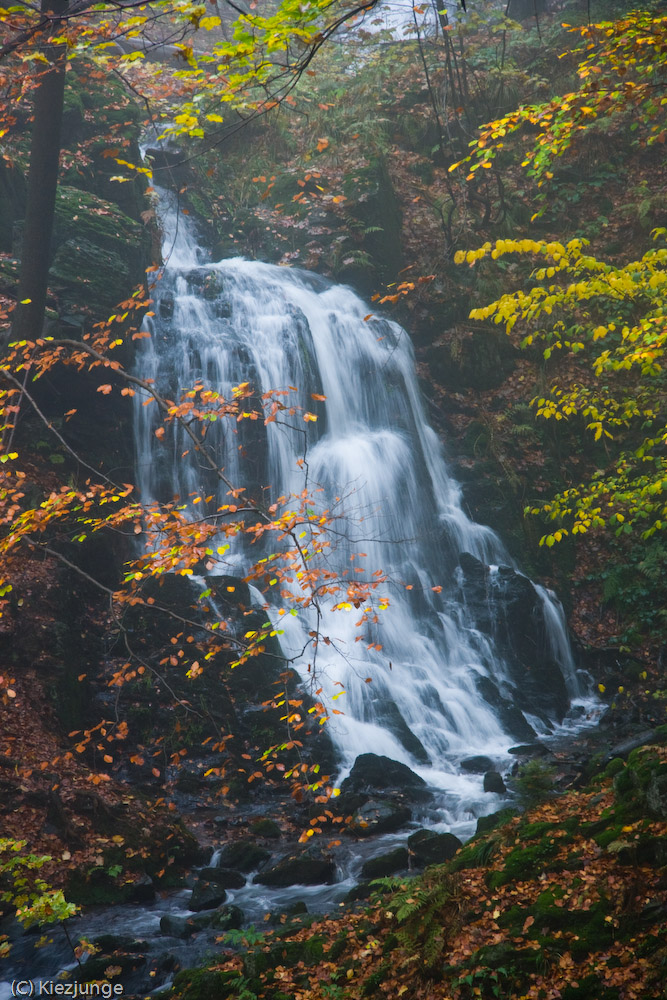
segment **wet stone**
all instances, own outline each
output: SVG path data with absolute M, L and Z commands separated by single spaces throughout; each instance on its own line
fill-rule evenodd
M 485 792 L 497 794 L 504 794 L 506 791 L 506 787 L 503 779 L 499 772 L 495 770 L 489 770 L 484 775 L 483 788 Z
M 422 829 L 411 835 L 408 839 L 408 848 L 416 864 L 423 867 L 434 864 L 441 864 L 451 859 L 462 846 L 462 842 L 454 835 L 447 832 L 443 833 Z
M 224 902 L 226 898 L 226 891 L 218 885 L 212 883 L 201 879 L 194 887 L 189 905 L 191 910 L 196 911 L 214 909 Z

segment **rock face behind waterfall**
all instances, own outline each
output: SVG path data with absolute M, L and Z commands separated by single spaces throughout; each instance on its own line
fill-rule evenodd
M 497 678 L 497 687 L 501 693 L 504 686 L 511 688 L 514 704 L 524 712 L 561 721 L 569 708 L 569 699 L 562 671 L 554 656 L 549 639 L 549 624 L 545 618 L 545 605 L 532 581 L 509 566 L 489 567 L 467 552 L 458 557 L 461 571 L 461 589 L 467 614 L 476 628 L 493 640 L 507 666 L 507 676 Z M 524 732 L 519 738 L 529 735 Z

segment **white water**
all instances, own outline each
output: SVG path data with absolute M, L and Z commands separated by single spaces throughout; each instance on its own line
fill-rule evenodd
M 285 631 L 280 640 L 286 657 L 308 650 L 295 664 L 307 683 L 315 679 L 328 698 L 345 691 L 332 705 L 342 712 L 329 723 L 346 771 L 361 752 L 373 751 L 407 763 L 467 810 L 480 796 L 480 778 L 459 773 L 458 759 L 484 753 L 503 763 L 512 740 L 477 690 L 476 679 L 485 676 L 504 686 L 509 672 L 489 639 L 475 629 L 456 595 L 457 554 L 466 551 L 487 565 L 512 563 L 496 533 L 471 521 L 462 510 L 459 485 L 449 476 L 438 437 L 424 419 L 409 336 L 396 323 L 367 315 L 373 310 L 352 291 L 305 272 L 237 258 L 204 265 L 191 225 L 168 196 L 163 200 L 166 266 L 154 290 L 156 318 L 148 321 L 151 337 L 142 341 L 137 363 L 142 376 L 154 379 L 172 398 L 199 379 L 229 398 L 232 386 L 247 381 L 261 393 L 293 386 L 288 403 L 319 415 L 317 423 L 303 421 L 301 412 L 286 420 L 295 430 L 273 423 L 264 428 L 264 443 L 248 445 L 253 464 L 240 456 L 244 425 L 212 426 L 206 438 L 231 482 L 262 489 L 271 499 L 303 491 L 305 471 L 320 506 L 343 516 L 327 566 L 353 579 L 371 580 L 374 570 L 382 570 L 390 581 L 379 589 L 391 602 L 377 625 L 354 628 L 360 611 L 331 610 L 324 600 L 320 631 L 332 644 L 308 648 L 314 615 L 279 615 L 279 600 L 269 593 L 271 619 Z M 217 489 L 197 462 L 180 458 L 191 443 L 178 431 L 168 447 L 155 438 L 157 413 L 137 402 L 136 441 L 139 483 L 144 497 L 164 500 Z M 571 699 L 580 695 L 560 605 L 542 588 L 538 588 L 548 624 L 548 645 L 563 674 Z M 244 550 L 238 542 L 214 572 L 243 574 L 259 553 Z M 218 504 L 229 502 L 224 486 L 217 494 Z M 314 403 L 311 393 L 326 395 L 326 403 Z M 462 818 L 455 805 L 448 822 Z

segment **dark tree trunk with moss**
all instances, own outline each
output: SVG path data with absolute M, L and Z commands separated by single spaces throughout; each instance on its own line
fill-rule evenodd
M 41 75 L 33 97 L 34 117 L 31 146 L 18 299 L 11 335 L 16 339 L 35 339 L 41 335 L 44 322 L 53 225 L 60 156 L 67 49 L 67 45 L 56 41 L 57 36 L 64 30 L 64 23 L 58 20 L 66 11 L 69 0 L 42 0 L 41 9 L 43 16 L 49 19 L 44 31 L 41 49 L 49 64 Z

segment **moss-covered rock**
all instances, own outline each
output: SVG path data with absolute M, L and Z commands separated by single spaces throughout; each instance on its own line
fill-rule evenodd
M 183 1000 L 224 1000 L 228 997 L 237 996 L 241 985 L 238 973 L 205 969 L 199 970 L 184 970 L 175 976 L 173 984 L 173 993 Z

